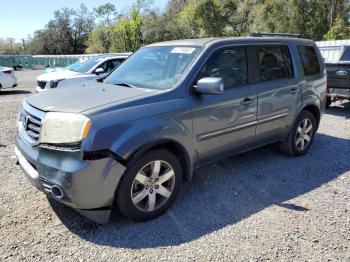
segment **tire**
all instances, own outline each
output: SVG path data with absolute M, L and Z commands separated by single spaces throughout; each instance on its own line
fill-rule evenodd
M 330 97 L 327 97 L 326 103 L 326 107 L 327 109 L 331 107 L 330 106 L 332 102 L 332 101 Z
M 166 211 L 175 200 L 179 190 L 182 179 L 181 166 L 176 156 L 166 149 L 155 149 L 147 152 L 141 156 L 130 161 L 127 165 L 126 171 L 122 178 L 117 191 L 116 198 L 116 204 L 119 211 L 128 219 L 136 221 L 144 221 L 158 217 Z M 157 169 L 159 171 L 157 176 Z
M 305 110 L 300 113 L 296 119 L 290 132 L 286 138 L 279 144 L 280 150 L 284 153 L 291 156 L 301 156 L 306 154 L 311 146 L 317 129 L 317 123 L 315 117 L 311 112 Z M 303 130 L 303 126 L 305 123 L 312 124 L 310 132 L 306 132 L 310 128 L 308 124 Z M 309 142 L 304 138 L 309 137 Z M 304 142 L 300 141 L 303 140 Z

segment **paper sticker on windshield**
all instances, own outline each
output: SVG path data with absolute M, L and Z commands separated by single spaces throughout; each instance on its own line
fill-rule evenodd
M 187 47 L 176 47 L 172 49 L 171 53 L 186 54 L 192 54 L 194 52 L 195 48 Z

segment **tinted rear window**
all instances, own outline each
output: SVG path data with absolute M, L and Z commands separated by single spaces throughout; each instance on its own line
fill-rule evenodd
M 313 46 L 299 46 L 298 49 L 299 53 L 302 63 L 304 71 L 304 75 L 307 76 L 317 75 L 320 74 L 320 67 L 316 52 Z
M 288 47 L 286 46 L 272 45 L 274 46 L 257 46 L 256 51 L 257 49 L 257 54 L 260 77 L 260 81 L 264 82 L 264 81 L 284 79 L 289 79 L 293 77 L 292 63 Z

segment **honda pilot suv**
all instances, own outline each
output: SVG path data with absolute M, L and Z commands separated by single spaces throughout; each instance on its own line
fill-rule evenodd
M 101 82 L 85 81 L 71 88 L 56 89 L 31 96 L 22 102 L 15 151 L 20 165 L 31 182 L 49 196 L 75 209 L 88 218 L 99 223 L 107 222 L 113 206 L 127 218 L 140 221 L 151 219 L 160 215 L 174 202 L 182 182 L 191 180 L 195 168 L 226 156 L 239 153 L 272 143 L 278 143 L 283 152 L 292 156 L 302 156 L 310 149 L 326 104 L 326 76 L 324 63 L 319 51 L 313 41 L 292 37 L 254 35 L 241 38 L 217 38 L 182 40 L 151 44 L 140 49 Z

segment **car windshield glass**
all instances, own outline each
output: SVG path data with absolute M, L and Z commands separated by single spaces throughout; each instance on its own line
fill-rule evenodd
M 347 46 L 344 51 L 342 55 L 341 56 L 340 61 L 350 61 L 350 46 Z
M 79 67 L 71 69 L 70 70 L 77 72 L 84 73 L 88 72 L 88 71 L 104 59 L 100 58 L 91 58 L 80 64 L 80 66 Z
M 142 48 L 123 63 L 106 78 L 104 82 L 111 84 L 121 84 L 121 83 L 142 88 L 159 89 L 169 89 L 174 86 L 183 74 L 186 69 L 194 60 L 200 51 L 200 47 L 184 46 L 162 46 L 160 47 L 148 47 Z
M 78 68 L 80 67 L 81 63 L 79 62 L 74 63 L 72 64 L 67 66 L 66 69 L 73 71 L 74 71 Z

